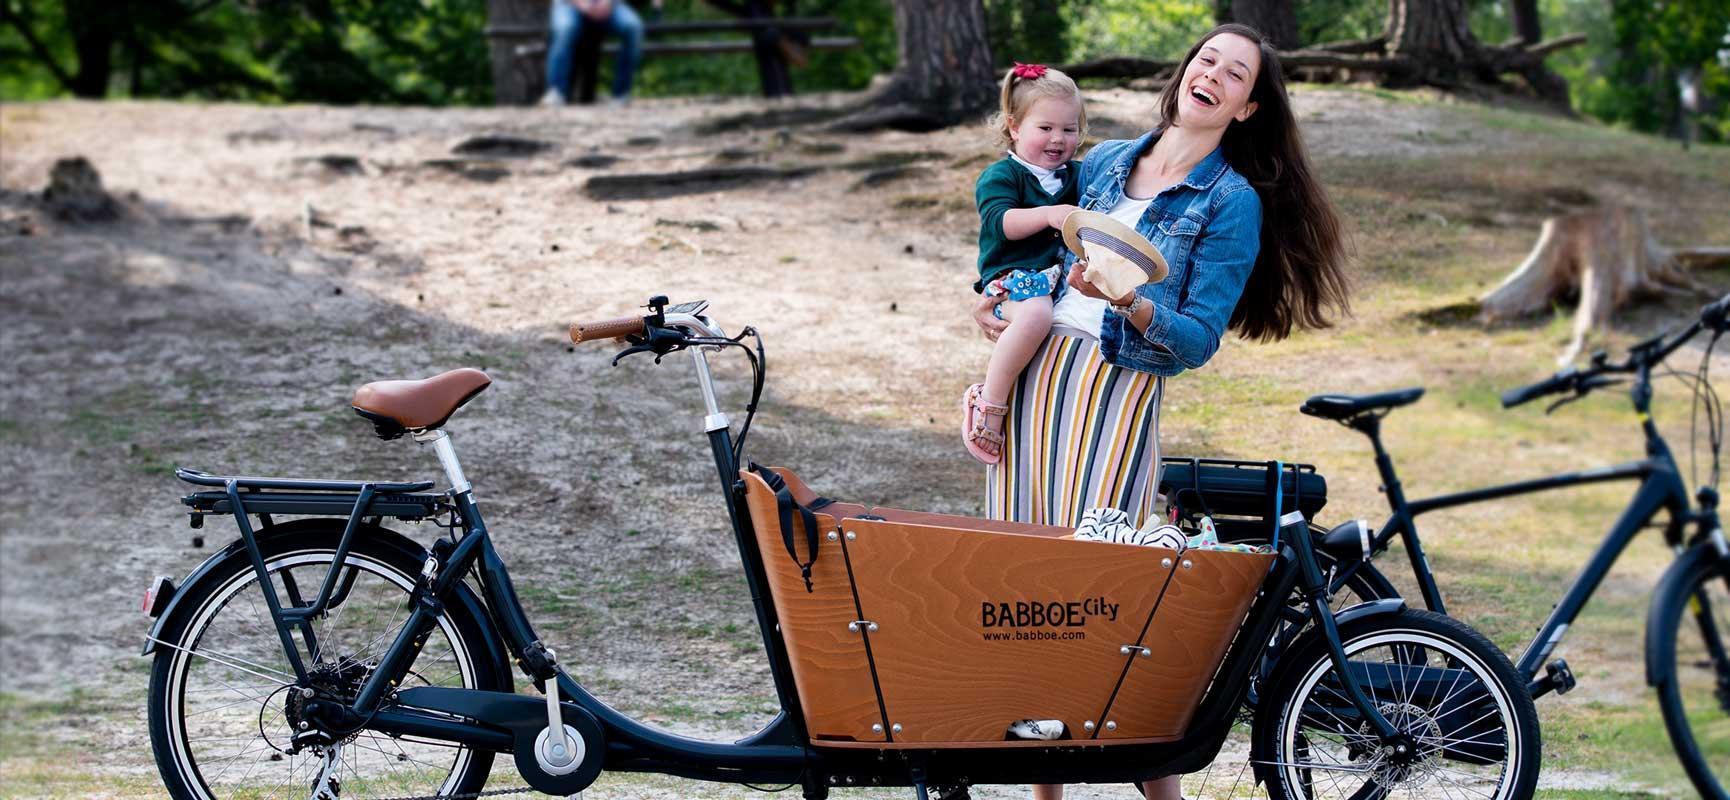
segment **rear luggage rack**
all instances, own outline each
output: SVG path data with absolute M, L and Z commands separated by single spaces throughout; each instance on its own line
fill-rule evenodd
M 420 520 L 440 516 L 451 508 L 446 495 L 417 493 L 433 487 L 432 481 L 398 482 L 378 482 L 235 476 L 221 476 L 191 469 L 177 469 L 176 474 L 181 480 L 197 485 L 223 488 L 187 494 L 181 501 L 190 508 L 193 527 L 201 527 L 204 514 L 310 515 L 387 517 L 404 520 Z M 366 504 L 362 505 L 362 494 L 369 495 Z
M 243 494 L 244 513 L 260 514 L 350 516 L 359 501 L 359 492 L 347 493 L 304 492 L 267 493 L 250 491 Z M 438 516 L 446 507 L 444 496 L 423 494 L 376 494 L 366 510 L 367 515 L 408 520 L 419 520 Z M 225 491 L 205 491 L 184 496 L 181 501 L 190 507 L 195 514 L 233 514 L 234 507 Z
M 412 492 L 423 491 L 434 486 L 433 481 L 405 482 L 379 482 L 233 476 L 219 476 L 197 470 L 177 468 L 175 474 L 180 480 L 197 485 L 225 487 L 232 481 L 240 489 L 280 489 L 304 491 L 359 491 L 362 487 L 370 485 L 376 492 Z
M 285 625 L 299 625 L 310 650 L 317 652 L 311 620 L 323 615 L 333 603 L 340 604 L 353 584 L 354 569 L 344 570 L 352 543 L 361 530 L 385 517 L 416 521 L 455 511 L 445 495 L 413 493 L 432 488 L 433 482 L 378 482 L 211 475 L 202 471 L 179 468 L 175 476 L 194 485 L 222 487 L 183 496 L 182 502 L 190 508 L 190 525 L 201 529 L 206 514 L 226 514 L 234 519 L 265 596 L 266 605 L 278 627 L 296 676 L 307 675 Z M 347 518 L 335 555 L 313 602 L 304 605 L 292 586 L 288 587 L 290 604 L 284 605 L 276 592 L 248 515 L 257 515 L 264 533 L 274 527 L 273 514 L 336 516 Z M 438 557 L 429 556 L 422 577 L 437 573 Z M 202 537 L 194 536 L 194 546 L 202 546 Z

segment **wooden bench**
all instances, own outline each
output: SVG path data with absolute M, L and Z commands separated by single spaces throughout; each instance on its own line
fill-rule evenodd
M 743 16 L 732 19 L 652 22 L 644 25 L 645 40 L 642 51 L 644 58 L 683 55 L 703 55 L 752 52 L 756 57 L 764 97 L 777 97 L 793 95 L 790 66 L 803 66 L 807 52 L 857 48 L 859 39 L 848 36 L 814 36 L 814 32 L 836 28 L 839 21 L 829 17 L 795 17 Z M 543 76 L 550 31 L 546 23 L 521 25 L 495 24 L 484 29 L 495 51 L 504 50 L 517 64 L 537 68 Z M 605 34 L 603 26 L 590 25 L 576 43 L 573 64 L 573 102 L 590 103 L 595 99 L 600 56 L 617 54 L 619 42 L 602 40 Z M 742 33 L 750 36 L 725 39 L 653 41 L 660 37 Z M 540 94 L 531 90 L 522 97 L 507 97 L 501 86 L 500 102 L 527 102 Z

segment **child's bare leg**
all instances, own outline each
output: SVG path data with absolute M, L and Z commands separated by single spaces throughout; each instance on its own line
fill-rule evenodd
M 1063 784 L 1042 784 L 1032 786 L 1034 800 L 1062 800 L 1064 791 Z
M 1144 781 L 1141 785 L 1143 796 L 1149 800 L 1182 800 L 1180 780 L 1180 776 L 1174 775 L 1150 781 Z
M 1021 301 L 1006 302 L 1001 305 L 1004 317 L 1010 324 L 1002 333 L 994 345 L 980 399 L 999 405 L 1006 403 L 1012 386 L 1048 334 L 1051 326 L 1053 303 L 1049 297 L 1039 297 Z

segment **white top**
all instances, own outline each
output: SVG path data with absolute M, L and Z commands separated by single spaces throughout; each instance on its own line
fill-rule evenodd
M 1049 195 L 1056 196 L 1062 188 L 1062 179 L 1056 174 L 1056 170 L 1048 169 L 1033 164 L 1023 159 L 1011 149 L 1008 154 L 1015 162 L 1026 168 L 1037 178 L 1042 189 Z
M 1064 293 L 1053 308 L 1053 326 L 1063 326 L 1083 332 L 1097 340 L 1101 337 L 1103 317 L 1107 310 L 1107 301 L 1087 296 L 1078 291 L 1070 290 Z M 1154 198 L 1134 198 L 1125 194 L 1116 205 L 1105 213 L 1134 230 Z

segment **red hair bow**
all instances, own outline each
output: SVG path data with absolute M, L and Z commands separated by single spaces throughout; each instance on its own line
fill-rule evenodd
M 1045 65 L 1037 64 L 1025 64 L 1015 61 L 1012 71 L 1015 76 L 1022 79 L 1035 80 L 1040 78 L 1046 73 L 1048 69 Z

